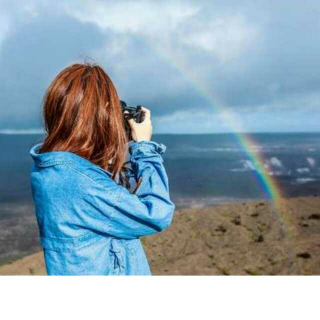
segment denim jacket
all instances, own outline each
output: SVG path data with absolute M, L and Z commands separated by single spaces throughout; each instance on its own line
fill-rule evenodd
M 129 144 L 129 150 L 131 167 L 136 179 L 142 178 L 142 182 L 136 194 L 129 193 L 130 191 L 113 180 L 109 171 L 74 153 L 65 151 L 57 151 L 42 153 L 37 153 L 42 143 L 37 144 L 31 148 L 30 154 L 34 161 L 31 174 L 31 186 L 40 238 L 43 249 L 46 267 L 48 275 L 152 275 L 149 266 L 141 241 L 139 237 L 155 234 L 162 231 L 170 226 L 175 208 L 174 203 L 170 200 L 168 178 L 163 163 L 162 154 L 166 151 L 166 146 L 152 141 L 140 141 Z

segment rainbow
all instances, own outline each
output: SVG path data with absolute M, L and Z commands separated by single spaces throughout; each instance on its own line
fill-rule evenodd
M 166 61 L 181 73 L 193 86 L 210 104 L 216 113 L 222 120 L 224 124 L 228 126 L 245 152 L 250 161 L 254 164 L 255 170 L 252 171 L 255 176 L 257 181 L 265 196 L 269 200 L 275 215 L 280 223 L 283 235 L 291 235 L 293 238 L 296 234 L 296 231 L 290 220 L 290 217 L 286 216 L 284 212 L 286 212 L 281 191 L 274 176 L 269 175 L 267 168 L 264 165 L 264 160 L 262 155 L 257 148 L 258 144 L 250 134 L 246 133 L 243 124 L 230 107 L 223 102 L 214 91 L 214 87 L 209 85 L 199 76 L 200 72 L 195 72 L 188 63 L 184 55 L 180 55 L 176 51 L 171 49 L 169 45 L 155 46 L 153 41 L 145 38 L 146 43 L 156 52 L 158 56 Z

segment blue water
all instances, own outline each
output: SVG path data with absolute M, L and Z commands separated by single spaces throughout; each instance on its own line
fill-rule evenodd
M 267 197 L 264 189 L 257 180 L 254 166 L 233 134 L 175 135 L 154 135 L 152 140 L 166 144 L 167 149 L 163 157 L 169 178 L 171 198 L 178 207 L 201 206 L 212 205 L 227 201 L 246 201 L 250 199 L 262 199 Z M 0 263 L 12 258 L 35 251 L 39 249 L 38 236 L 34 214 L 29 179 L 32 163 L 29 151 L 33 145 L 43 140 L 44 135 L 10 135 L 0 134 L 1 157 L 0 158 Z M 253 134 L 253 138 L 257 143 L 256 147 L 263 156 L 264 164 L 270 175 L 276 178 L 284 196 L 316 195 L 320 194 L 320 133 L 312 133 L 268 134 Z
M 204 135 L 154 135 L 152 140 L 164 143 L 167 147 L 166 153 L 163 155 L 170 182 L 170 186 L 172 198 L 181 204 L 188 199 L 206 198 L 219 199 L 265 198 L 265 193 L 255 177 L 253 164 L 249 160 L 243 149 L 238 143 L 234 135 L 230 134 L 206 134 Z M 319 192 L 318 188 L 320 180 L 320 133 L 298 133 L 294 134 L 254 134 L 253 137 L 269 168 L 270 175 L 276 176 L 284 195 L 290 196 L 303 195 L 308 195 Z M 43 141 L 43 135 L 8 135 L 0 134 L 0 144 L 3 151 L 0 160 L 0 203 L 7 202 L 30 202 L 30 196 L 29 173 L 33 162 L 29 154 L 29 150 L 34 144 Z

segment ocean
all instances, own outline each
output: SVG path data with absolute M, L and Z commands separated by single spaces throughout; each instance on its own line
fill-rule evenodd
M 255 172 L 256 168 L 234 134 L 203 134 L 191 135 L 155 134 L 151 140 L 165 144 L 167 148 L 163 156 L 165 165 L 169 178 L 171 198 L 178 208 L 189 207 L 203 207 L 231 201 L 247 201 L 266 198 L 266 192 L 257 179 Z M 14 259 L 40 250 L 38 233 L 32 200 L 29 176 L 32 166 L 32 160 L 29 154 L 30 148 L 35 144 L 43 141 L 44 136 L 39 134 L 0 134 L 0 143 L 2 151 L 0 163 L 0 265 Z M 252 135 L 269 174 L 275 178 L 283 196 L 287 197 L 304 196 L 316 196 L 320 194 L 320 133 L 257 133 Z

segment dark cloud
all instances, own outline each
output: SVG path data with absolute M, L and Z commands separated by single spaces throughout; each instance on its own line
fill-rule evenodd
M 1 73 L 0 74 L 0 99 L 1 103 L 0 116 L 0 128 L 17 127 L 27 128 L 34 127 L 38 127 L 41 122 L 41 104 L 44 92 L 50 82 L 60 70 L 76 60 L 83 60 L 85 56 L 90 55 L 91 50 L 100 46 L 105 42 L 104 37 L 96 27 L 88 24 L 83 24 L 72 18 L 65 16 L 56 16 L 51 14 L 49 15 L 43 15 L 27 24 L 16 25 L 12 33 L 10 33 L 3 43 L 0 58 Z
M 140 14 L 149 24 L 142 28 L 120 28 L 111 24 L 103 27 L 92 18 L 81 19 L 63 10 L 61 6 L 49 10 L 42 6 L 40 15 L 28 20 L 15 20 L 1 45 L 0 58 L 1 75 L 0 97 L 2 106 L 0 110 L 0 128 L 39 127 L 41 122 L 40 105 L 45 89 L 57 73 L 71 62 L 83 60 L 83 56 L 90 56 L 103 65 L 114 81 L 122 98 L 132 105 L 141 104 L 150 106 L 155 117 L 171 115 L 178 111 L 192 112 L 196 109 L 211 113 L 215 97 L 236 112 L 244 114 L 261 110 L 261 115 L 251 119 L 252 123 L 259 121 L 268 129 L 268 111 L 270 116 L 270 128 L 274 129 L 273 115 L 280 110 L 290 109 L 292 117 L 297 117 L 300 109 L 316 108 L 320 98 L 318 87 L 320 82 L 320 70 L 317 66 L 320 52 L 320 43 L 318 39 L 320 4 L 316 1 L 233 1 L 184 1 L 181 8 L 193 7 L 198 10 L 176 27 L 168 27 L 165 19 L 161 33 L 161 22 L 154 21 L 154 27 L 146 17 L 148 10 Z M 174 54 L 166 56 L 167 45 Z M 178 57 L 183 57 L 186 63 L 182 67 Z M 125 1 L 117 2 L 130 10 Z M 159 11 L 159 21 L 166 12 Z M 10 8 L 10 13 L 13 18 L 16 10 Z M 138 19 L 132 12 L 132 19 Z M 17 16 L 22 13 L 17 9 Z M 155 32 L 148 32 L 148 27 Z M 83 8 L 83 16 L 87 9 Z

